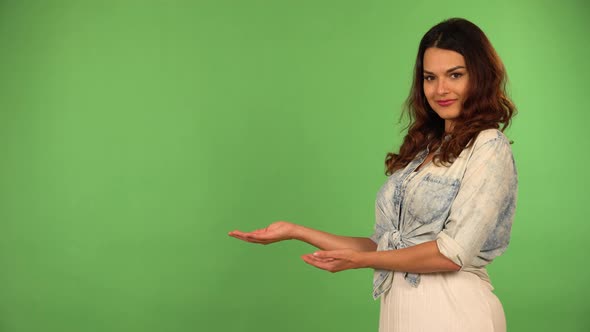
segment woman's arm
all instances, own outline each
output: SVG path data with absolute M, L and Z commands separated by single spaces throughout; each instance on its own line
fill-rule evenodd
M 312 245 L 322 250 L 351 249 L 358 252 L 375 251 L 377 246 L 370 238 L 341 236 L 321 231 L 284 221 L 278 221 L 263 229 L 259 229 L 251 232 L 232 231 L 228 235 L 247 242 L 263 244 L 268 244 L 280 241 L 295 239 Z
M 316 267 L 332 272 L 337 272 L 348 269 L 367 268 L 398 271 L 414 273 L 425 273 L 449 271 L 458 271 L 461 267 L 440 253 L 436 241 L 431 241 L 406 248 L 395 250 L 367 252 L 360 252 L 352 250 L 348 250 L 320 251 L 315 253 L 302 256 L 304 261 Z
M 323 250 L 352 249 L 361 252 L 376 251 L 377 247 L 376 243 L 369 238 L 363 237 L 356 237 L 340 236 L 299 225 L 295 225 L 294 238 L 312 245 Z
M 458 271 L 462 267 L 456 264 L 441 253 L 438 248 L 436 241 L 431 241 L 406 248 L 389 251 L 382 251 L 371 253 L 367 253 L 362 256 L 361 266 L 377 269 L 402 271 L 413 273 L 425 273 L 449 271 Z

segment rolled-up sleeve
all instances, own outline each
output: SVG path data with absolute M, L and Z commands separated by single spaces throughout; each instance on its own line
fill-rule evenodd
M 467 163 L 458 194 L 453 202 L 443 229 L 437 236 L 436 242 L 441 253 L 462 268 L 468 265 L 483 266 L 505 251 L 509 241 L 511 228 L 515 210 L 517 190 L 517 174 L 510 145 L 503 135 L 482 143 L 479 146 L 475 145 Z

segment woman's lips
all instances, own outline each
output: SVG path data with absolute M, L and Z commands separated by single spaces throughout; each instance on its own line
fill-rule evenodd
M 453 100 L 440 100 L 436 101 L 439 105 L 444 107 L 449 106 L 455 102 L 457 100 L 455 99 Z

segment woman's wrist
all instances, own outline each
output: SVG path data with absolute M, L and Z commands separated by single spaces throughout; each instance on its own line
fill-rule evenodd
M 295 240 L 304 241 L 305 227 L 297 224 L 292 224 L 292 228 L 289 233 L 289 239 Z
M 371 268 L 371 262 L 373 257 L 375 252 L 377 251 L 359 251 L 361 252 L 357 252 L 357 261 L 355 262 L 357 266 L 357 268 Z

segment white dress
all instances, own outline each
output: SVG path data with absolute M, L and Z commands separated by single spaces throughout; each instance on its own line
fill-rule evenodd
M 457 272 L 447 272 L 422 274 L 419 287 L 412 287 L 403 277 L 404 273 L 394 272 L 392 288 L 381 297 L 379 332 L 385 332 L 395 331 L 414 332 L 506 332 L 506 325 L 504 313 L 501 303 L 492 292 L 492 286 L 473 273 L 461 271 Z

